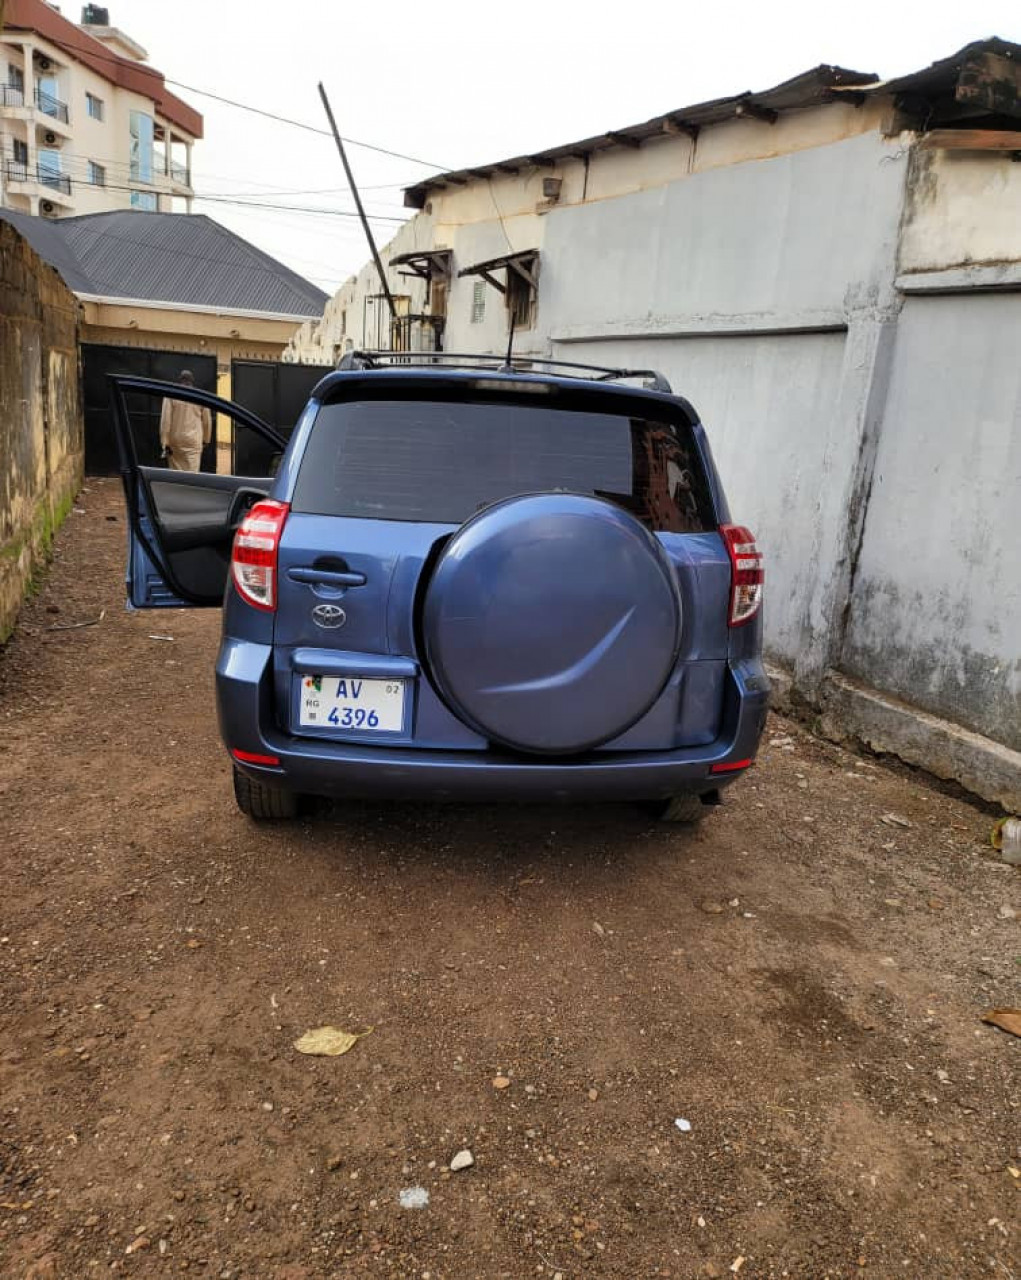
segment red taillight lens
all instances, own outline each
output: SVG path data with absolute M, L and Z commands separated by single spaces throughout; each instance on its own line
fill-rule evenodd
M 241 597 L 245 602 L 265 611 L 275 611 L 277 602 L 277 561 L 280 538 L 289 509 L 287 504 L 268 499 L 256 503 L 245 517 L 235 537 L 232 554 L 232 571 L 234 582 Z
M 753 534 L 746 527 L 733 525 L 720 525 L 720 531 L 725 543 L 732 565 L 730 609 L 728 622 L 731 627 L 740 626 L 752 620 L 761 608 L 764 574 L 762 553 L 758 550 Z
M 266 766 L 279 766 L 280 762 L 278 757 L 271 755 L 249 752 L 238 749 L 232 749 L 231 754 L 238 760 L 245 763 Z

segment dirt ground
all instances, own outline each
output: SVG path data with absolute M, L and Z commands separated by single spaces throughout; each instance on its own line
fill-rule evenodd
M 901 769 L 833 747 L 774 717 L 757 765 L 697 833 L 653 825 L 638 810 L 342 805 L 289 827 L 254 827 L 235 810 L 212 702 L 218 613 L 126 613 L 123 604 L 124 513 L 114 481 L 90 481 L 59 539 L 55 561 L 0 662 L 0 1275 L 38 1280 L 106 1274 L 279 1278 L 385 1274 L 429 1280 L 468 1277 L 1012 1277 L 1018 1268 L 1019 1041 L 979 1022 L 985 1008 L 1019 1002 L 1018 872 L 997 862 L 987 842 L 992 816 Z M 324 1023 L 369 1033 L 344 1058 L 308 1058 L 291 1047 L 304 1031 Z M 420 1186 L 429 1194 L 426 1208 L 401 1208 L 399 1192 Z M 465 1147 L 475 1166 L 452 1174 L 446 1166 Z

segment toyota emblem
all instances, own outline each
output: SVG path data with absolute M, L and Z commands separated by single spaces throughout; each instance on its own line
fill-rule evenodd
M 338 605 L 330 604 L 319 604 L 312 609 L 312 619 L 317 626 L 329 629 L 337 628 L 343 626 L 346 621 L 346 611 Z

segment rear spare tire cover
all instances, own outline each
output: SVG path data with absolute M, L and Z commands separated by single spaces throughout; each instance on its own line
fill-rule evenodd
M 452 711 L 489 739 L 522 751 L 545 754 L 571 754 L 591 748 L 618 736 L 644 715 L 661 693 L 674 666 L 680 642 L 681 606 L 674 572 L 659 541 L 627 512 L 609 502 L 580 495 L 549 493 L 512 498 L 485 509 L 460 527 L 442 551 L 424 596 L 423 627 L 427 661 L 432 678 Z

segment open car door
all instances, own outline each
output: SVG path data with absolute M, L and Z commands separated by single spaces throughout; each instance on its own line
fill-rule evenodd
M 128 513 L 129 535 L 127 594 L 132 608 L 181 607 L 220 607 L 224 598 L 234 534 L 250 507 L 269 493 L 287 439 L 245 408 L 194 387 L 134 376 L 111 375 L 112 414 Z M 210 417 L 192 416 L 211 426 L 213 471 L 175 469 L 165 458 L 162 465 L 143 465 L 139 458 L 160 458 L 160 421 L 174 403 L 206 411 Z M 232 474 L 241 469 L 264 474 Z

